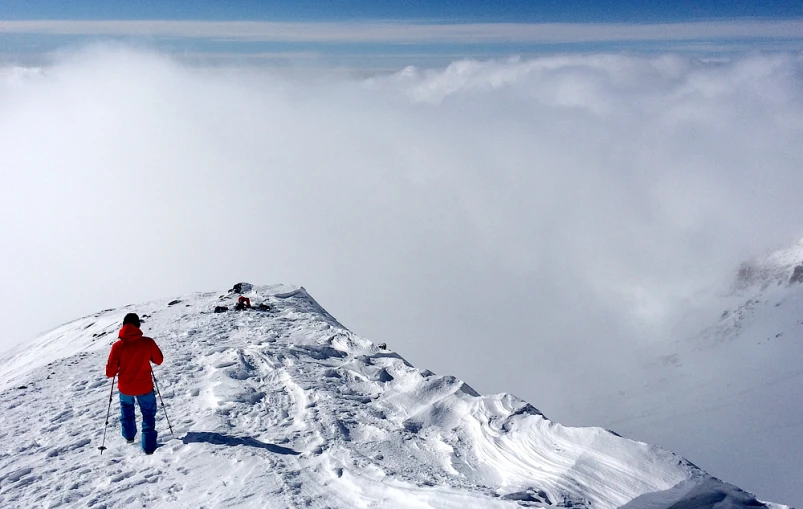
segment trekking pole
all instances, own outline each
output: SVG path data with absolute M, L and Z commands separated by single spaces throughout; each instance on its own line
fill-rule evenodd
M 112 401 L 114 385 L 116 378 L 116 374 L 115 374 L 111 385 L 109 401 L 106 418 L 103 437 L 103 441 L 101 446 L 99 448 L 101 456 L 102 452 L 106 449 L 105 445 L 105 441 L 106 431 L 109 423 L 110 409 Z
M 152 370 L 152 376 L 154 380 L 155 386 L 166 418 L 171 434 L 173 433 L 172 427 L 169 420 L 164 403 L 159 390 L 158 383 L 158 382 L 155 376 L 155 374 Z

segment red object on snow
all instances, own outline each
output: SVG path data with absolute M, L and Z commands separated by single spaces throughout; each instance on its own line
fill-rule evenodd
M 144 337 L 141 330 L 133 324 L 125 324 L 119 332 L 119 340 L 113 344 L 106 366 L 106 377 L 112 377 L 118 374 L 118 388 L 121 393 L 130 396 L 137 396 L 147 394 L 153 390 L 150 362 L 160 365 L 163 361 L 163 354 L 152 338 Z
M 244 304 L 246 308 L 247 307 L 249 308 L 251 307 L 251 303 L 249 298 L 242 296 L 241 295 L 238 299 L 238 304 Z

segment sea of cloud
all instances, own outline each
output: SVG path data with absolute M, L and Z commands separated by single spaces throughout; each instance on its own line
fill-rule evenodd
M 586 425 L 582 406 L 616 388 L 620 374 L 632 369 L 645 347 L 692 331 L 677 326 L 693 309 L 707 316 L 700 292 L 720 287 L 742 260 L 803 237 L 803 59 L 797 54 L 754 54 L 712 63 L 680 56 L 582 55 L 491 61 L 459 61 L 440 69 L 406 68 L 396 73 L 356 78 L 347 73 L 189 66 L 163 54 L 118 47 L 95 46 L 63 55 L 45 68 L 8 67 L 0 70 L 0 225 L 3 293 L 0 303 L 0 348 L 6 348 L 65 321 L 106 308 L 194 291 L 226 289 L 236 281 L 301 283 L 330 312 L 357 333 L 392 347 L 417 366 L 461 377 L 481 392 L 513 392 L 559 420 Z

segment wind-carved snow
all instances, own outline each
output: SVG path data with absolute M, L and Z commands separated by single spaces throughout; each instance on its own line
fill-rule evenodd
M 328 508 L 379 507 L 406 508 L 585 507 L 593 508 L 726 507 L 762 506 L 751 495 L 717 480 L 676 455 L 656 447 L 622 438 L 601 428 L 570 428 L 550 421 L 533 406 L 508 394 L 481 396 L 461 380 L 415 368 L 398 355 L 353 334 L 331 317 L 301 288 L 278 286 L 253 287 L 246 295 L 255 303 L 269 303 L 270 309 L 213 313 L 215 306 L 232 305 L 238 294 L 198 294 L 105 311 L 69 323 L 8 354 L 0 369 L 2 426 L 0 430 L 0 506 L 5 507 L 296 507 Z M 102 368 L 124 314 L 135 311 L 143 318 L 143 332 L 155 338 L 165 354 L 165 362 L 155 370 L 175 433 L 170 434 L 161 408 L 157 417 L 160 447 L 149 457 L 120 438 L 116 392 L 106 438 L 107 451 L 99 456 L 110 386 Z

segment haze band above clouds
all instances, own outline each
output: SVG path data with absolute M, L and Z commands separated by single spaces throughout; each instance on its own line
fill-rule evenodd
M 23 34 L 125 36 L 220 39 L 231 41 L 348 43 L 445 43 L 458 44 L 481 43 L 583 43 L 625 41 L 672 41 L 757 38 L 778 39 L 803 39 L 803 20 L 747 20 L 720 22 L 697 22 L 654 24 L 486 23 L 459 24 L 395 22 L 303 22 L 197 21 L 133 20 L 26 20 L 22 21 L 0 21 L 0 34 Z

